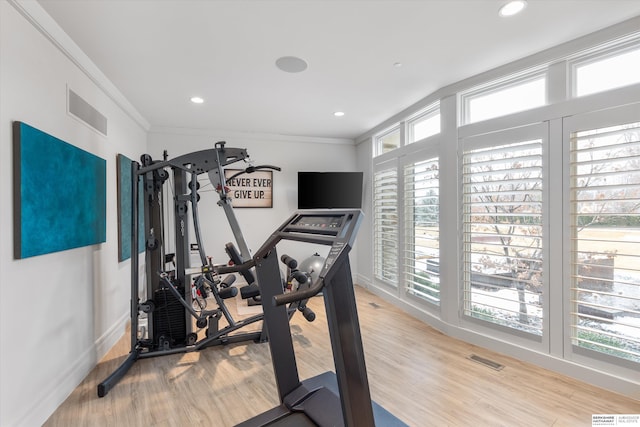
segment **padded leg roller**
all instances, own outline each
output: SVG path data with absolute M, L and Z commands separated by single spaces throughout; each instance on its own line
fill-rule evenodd
M 235 297 L 238 293 L 238 289 L 234 287 L 228 287 L 220 290 L 219 293 L 220 298 L 225 299 L 231 298 Z
M 228 288 L 229 287 L 235 282 L 236 278 L 236 276 L 232 274 L 230 274 L 223 279 L 220 284 L 220 287 L 224 288 Z
M 255 297 L 259 295 L 260 295 L 260 290 L 258 284 L 254 283 L 244 287 L 240 289 L 242 299 L 246 299 Z

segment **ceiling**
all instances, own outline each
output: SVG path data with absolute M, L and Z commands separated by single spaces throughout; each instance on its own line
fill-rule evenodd
M 38 0 L 41 5 L 115 85 L 151 125 L 151 130 L 167 127 L 270 134 L 353 139 L 440 88 L 495 67 L 636 16 L 640 15 L 640 0 L 530 0 L 524 12 L 511 18 L 498 17 L 498 9 L 506 0 L 288 0 L 232 0 Z M 277 69 L 275 61 L 282 56 L 297 56 L 309 63 L 305 72 L 289 73 Z M 204 97 L 203 105 L 190 103 L 191 96 Z M 334 111 L 344 111 L 344 117 L 334 117 Z

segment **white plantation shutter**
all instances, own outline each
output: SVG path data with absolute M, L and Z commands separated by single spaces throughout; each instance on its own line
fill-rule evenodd
M 538 139 L 464 151 L 463 157 L 463 243 L 464 247 L 463 282 L 463 306 L 465 315 L 509 328 L 537 335 L 543 335 L 542 291 L 542 140 Z
M 571 242 L 571 338 L 574 345 L 640 363 L 640 122 L 622 125 L 572 133 L 570 138 Z
M 405 247 L 402 261 L 405 274 L 405 283 L 407 292 L 425 300 L 430 303 L 440 305 L 440 287 L 439 264 L 440 260 L 439 239 L 439 165 L 437 157 L 431 159 L 406 165 L 404 169 L 405 233 Z
M 374 269 L 376 278 L 392 286 L 397 287 L 399 275 L 398 270 L 399 248 L 398 223 L 398 185 L 397 168 L 392 168 L 379 171 L 374 174 Z

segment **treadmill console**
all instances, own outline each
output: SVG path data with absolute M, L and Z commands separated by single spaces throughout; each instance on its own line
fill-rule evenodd
M 278 233 L 281 239 L 304 241 L 312 243 L 318 243 L 331 246 L 320 274 L 323 277 L 328 273 L 341 254 L 349 252 L 352 246 L 363 215 L 360 210 L 325 210 L 309 211 L 303 210 L 295 213 L 280 229 Z
M 328 214 L 323 216 L 315 214 L 301 214 L 292 220 L 286 228 L 287 231 L 294 231 L 313 234 L 332 235 L 336 236 L 344 224 L 345 220 L 345 215 L 334 215 Z

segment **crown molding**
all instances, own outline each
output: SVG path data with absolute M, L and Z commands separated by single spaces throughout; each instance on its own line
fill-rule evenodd
M 95 84 L 133 120 L 143 129 L 148 132 L 151 127 L 149 123 L 117 88 L 66 33 L 62 29 L 36 0 L 7 0 L 18 12 L 42 34 Z

